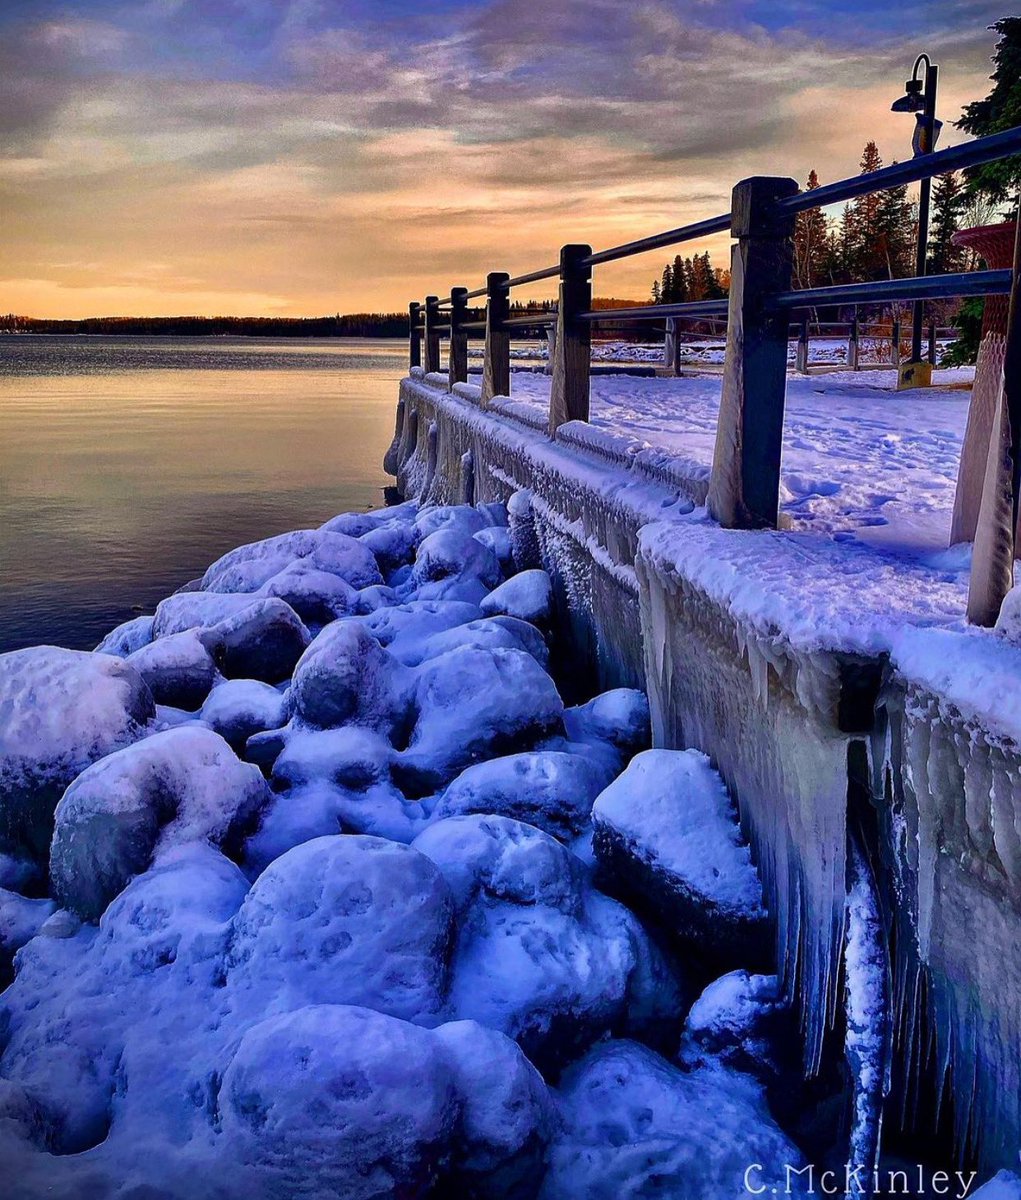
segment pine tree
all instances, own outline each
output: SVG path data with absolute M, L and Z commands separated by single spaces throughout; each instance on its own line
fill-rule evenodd
M 825 274 L 828 231 L 826 219 L 820 208 L 797 214 L 794 239 L 794 280 L 796 288 L 803 289 L 814 287 Z M 814 169 L 809 172 L 805 190 L 810 191 L 819 187 L 819 179 Z
M 680 255 L 676 255 L 673 261 L 672 275 L 674 303 L 686 303 L 689 299 L 687 281 L 683 261 Z
M 913 259 L 917 236 L 917 226 L 914 208 L 908 198 L 906 184 L 879 192 L 875 218 L 874 248 L 866 257 L 868 278 L 896 278 L 914 274 Z
M 965 187 L 959 175 L 954 172 L 938 177 L 935 181 L 932 194 L 932 215 L 929 234 L 927 272 L 935 274 L 962 271 L 965 265 L 965 252 L 963 248 L 954 245 L 952 239 L 954 234 L 961 226 L 961 220 L 967 204 Z
M 654 304 L 659 304 L 661 301 L 661 288 L 660 281 L 657 277 L 652 283 L 651 294 L 652 300 Z
M 989 27 L 1000 35 L 993 58 L 995 69 L 991 76 L 994 86 L 985 98 L 966 105 L 957 127 L 975 136 L 986 136 L 1021 124 L 1021 16 L 1004 17 Z M 1000 204 L 1009 201 L 1015 204 L 1021 179 L 1021 155 L 970 169 L 966 174 L 968 192 L 980 194 Z
M 670 303 L 673 292 L 673 276 L 671 264 L 667 263 L 664 267 L 662 274 L 660 291 L 662 303 Z

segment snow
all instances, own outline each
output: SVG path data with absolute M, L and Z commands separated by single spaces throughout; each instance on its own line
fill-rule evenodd
M 547 572 L 541 569 L 531 569 L 520 572 L 492 591 L 482 601 L 480 607 L 486 615 L 504 615 L 539 624 L 549 624 L 552 618 L 552 608 L 553 602 L 551 581 Z
M 698 751 L 648 750 L 636 756 L 623 773 L 597 798 L 593 811 L 598 843 L 599 829 L 604 826 L 623 839 L 633 852 L 712 908 L 752 917 L 762 913 L 762 890 L 746 844 L 741 841 L 733 807 L 722 780 L 711 766 L 707 756 Z
M 221 647 L 217 637 L 198 630 L 187 630 L 151 642 L 126 656 L 126 660 L 141 676 L 149 688 L 157 704 L 193 710 L 200 706 L 219 677 L 215 655 L 220 655 Z
M 202 578 L 201 591 L 230 593 L 255 591 L 299 560 L 309 567 L 338 576 L 355 589 L 383 582 L 371 549 L 344 533 L 327 530 L 300 530 L 283 534 L 237 548 L 224 555 L 208 568 Z
M 236 679 L 222 681 L 211 690 L 201 706 L 200 718 L 237 750 L 256 732 L 278 728 L 286 722 L 287 694 L 258 680 Z

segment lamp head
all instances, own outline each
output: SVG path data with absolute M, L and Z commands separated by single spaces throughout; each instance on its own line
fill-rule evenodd
M 894 102 L 891 106 L 891 111 L 895 112 L 914 113 L 920 112 L 924 107 L 925 102 L 923 94 L 923 80 L 914 78 L 907 81 L 905 87 L 905 94 Z

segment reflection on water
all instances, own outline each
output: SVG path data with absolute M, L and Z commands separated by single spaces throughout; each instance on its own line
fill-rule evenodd
M 218 555 L 237 544 L 293 528 L 316 525 L 341 511 L 378 506 L 388 483 L 380 462 L 393 431 L 396 385 L 406 364 L 403 342 L 353 339 L 290 340 L 58 337 L 0 336 L 0 651 L 43 642 L 90 649 L 112 625 L 153 607 L 160 598 L 197 575 Z

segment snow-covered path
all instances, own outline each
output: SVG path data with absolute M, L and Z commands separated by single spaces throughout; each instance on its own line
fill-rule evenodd
M 789 377 L 783 465 L 783 507 L 794 528 L 833 535 L 838 540 L 851 539 L 951 568 L 964 565 L 963 552 L 946 553 L 959 453 L 965 426 L 973 369 L 937 370 L 935 387 L 925 392 L 896 392 L 894 371 L 844 372 Z M 719 374 L 676 378 L 592 377 L 592 425 L 638 438 L 704 473 L 712 461 L 721 384 Z M 544 375 L 514 374 L 512 388 L 513 399 L 543 408 L 548 405 L 550 379 Z

